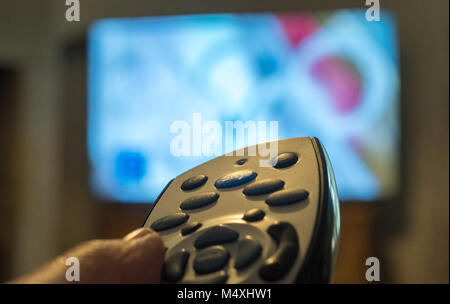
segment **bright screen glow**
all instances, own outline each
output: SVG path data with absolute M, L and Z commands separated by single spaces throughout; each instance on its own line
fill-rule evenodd
M 275 14 L 244 14 L 202 15 L 100 20 L 93 25 L 89 33 L 89 81 L 88 150 L 91 167 L 91 185 L 96 195 L 103 199 L 127 202 L 153 202 L 168 181 L 185 171 L 216 156 L 174 156 L 169 147 L 176 134 L 170 131 L 174 121 L 185 121 L 192 127 L 195 113 L 200 114 L 202 123 L 215 120 L 223 125 L 225 121 L 278 121 L 278 138 L 317 136 L 327 149 L 334 169 L 341 200 L 374 200 L 390 196 L 397 190 L 397 151 L 399 139 L 398 106 L 399 82 L 395 22 L 388 12 L 381 12 L 381 21 L 367 21 L 363 10 L 343 10 L 316 14 L 305 13 Z

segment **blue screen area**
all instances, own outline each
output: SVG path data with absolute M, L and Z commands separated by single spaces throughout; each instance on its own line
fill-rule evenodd
M 397 189 L 397 151 L 399 139 L 398 106 L 399 82 L 395 23 L 391 15 L 381 12 L 381 21 L 367 21 L 363 10 L 343 10 L 323 13 L 193 15 L 182 16 L 100 20 L 92 26 L 89 33 L 88 84 L 88 150 L 91 169 L 91 183 L 94 193 L 102 199 L 127 202 L 152 202 L 171 179 L 191 168 L 228 151 L 224 135 L 219 139 L 224 145 L 212 155 L 198 150 L 198 144 L 224 134 L 203 132 L 208 128 L 208 122 L 213 121 L 224 127 L 226 121 L 277 122 L 279 139 L 314 135 L 322 141 L 327 150 L 334 168 L 339 193 L 341 200 L 374 200 L 392 195 Z M 180 156 L 173 152 L 174 139 L 179 135 L 179 125 L 188 127 L 189 144 Z M 244 139 L 233 143 L 233 150 L 256 141 Z M 265 141 L 264 137 L 258 137 L 256 143 Z

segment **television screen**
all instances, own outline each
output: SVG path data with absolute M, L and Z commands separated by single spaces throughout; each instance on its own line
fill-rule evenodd
M 341 10 L 332 12 L 275 14 L 271 13 L 195 15 L 162 17 L 105 19 L 98 21 L 90 28 L 88 42 L 88 150 L 91 169 L 91 186 L 97 196 L 108 201 L 137 202 L 152 202 L 170 180 L 185 171 L 215 157 L 244 146 L 277 138 L 316 136 L 322 141 L 327 150 L 334 168 L 340 199 L 370 201 L 391 197 L 397 191 L 397 163 L 399 140 L 399 80 L 395 20 L 389 12 L 381 11 L 381 21 L 367 21 L 363 10 Z M 234 132 L 231 144 L 227 143 L 226 126 L 231 122 L 233 127 L 240 123 L 245 127 L 253 122 L 259 129 L 256 139 L 248 135 L 252 132 Z M 212 126 L 220 126 L 219 131 L 209 132 Z M 210 142 L 217 143 L 213 148 L 207 148 Z

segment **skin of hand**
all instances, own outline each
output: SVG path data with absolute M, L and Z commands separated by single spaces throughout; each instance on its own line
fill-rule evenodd
M 94 240 L 88 241 L 77 246 L 51 261 L 30 274 L 7 283 L 26 284 L 56 284 L 71 283 L 66 280 L 66 272 L 69 267 L 65 264 L 68 257 L 76 257 L 79 261 L 80 270 L 79 275 L 80 281 L 73 283 L 92 284 L 149 284 L 160 283 L 165 251 L 163 242 L 160 236 L 153 230 L 146 228 L 140 228 L 130 233 L 121 239 L 101 240 Z

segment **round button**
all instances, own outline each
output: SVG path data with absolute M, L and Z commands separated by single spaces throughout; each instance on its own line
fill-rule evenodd
M 272 163 L 274 163 L 274 167 L 278 169 L 280 169 L 288 167 L 293 165 L 297 162 L 298 158 L 298 156 L 296 153 L 292 152 L 283 152 L 285 153 L 280 153 L 274 160 Z
M 259 221 L 263 219 L 265 215 L 265 213 L 263 210 L 256 208 L 246 211 L 243 217 L 244 220 L 250 222 L 254 222 Z

